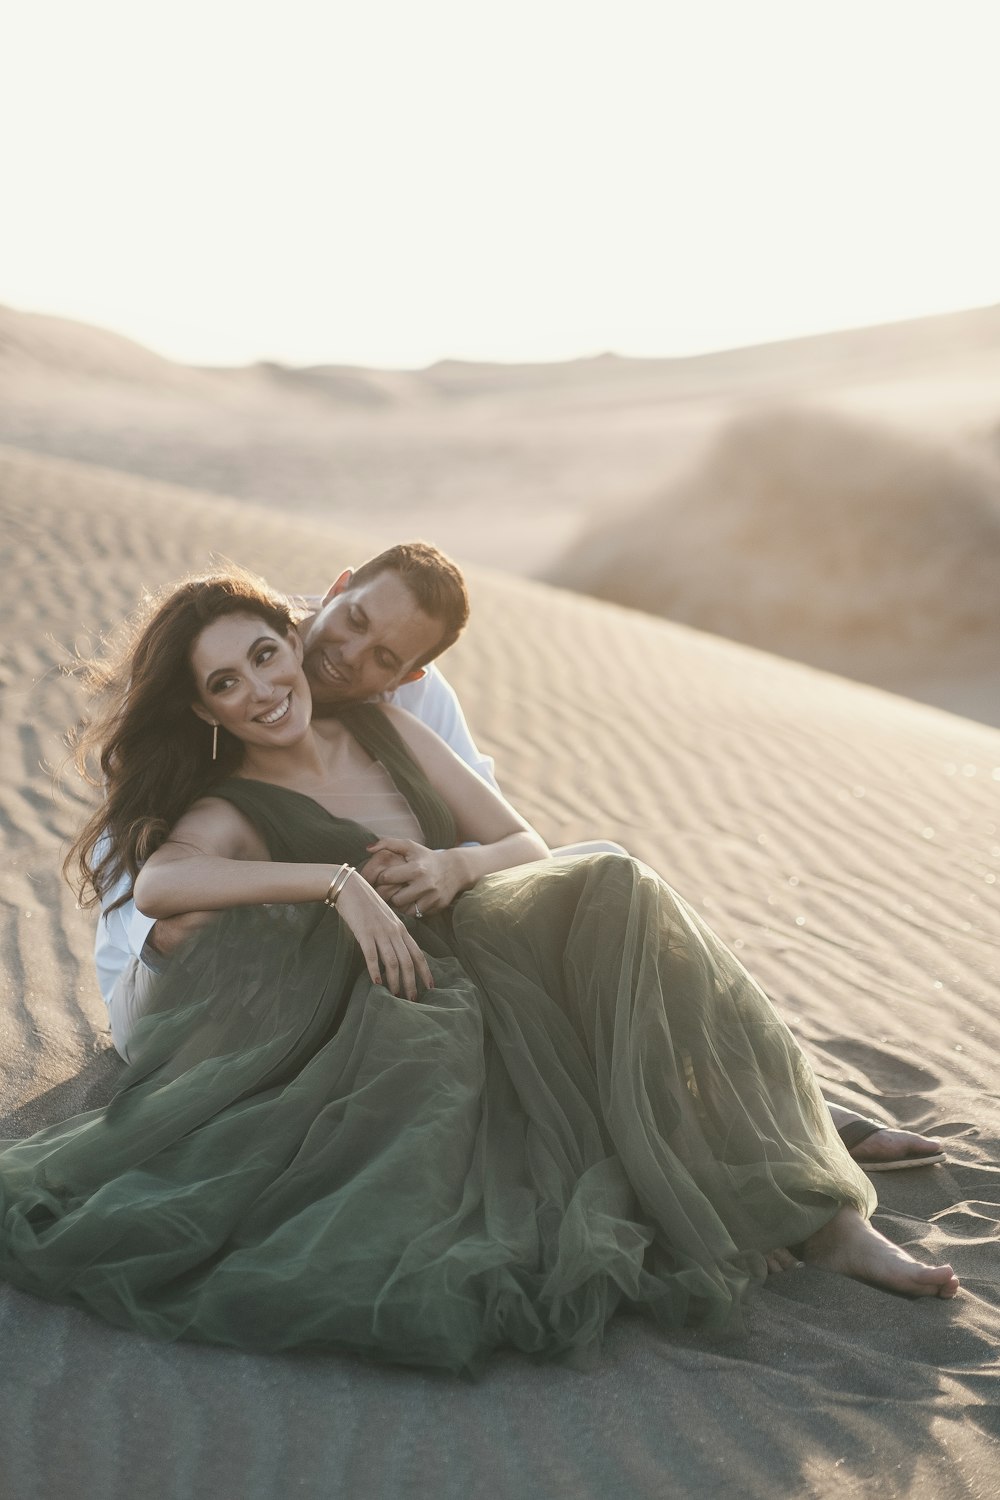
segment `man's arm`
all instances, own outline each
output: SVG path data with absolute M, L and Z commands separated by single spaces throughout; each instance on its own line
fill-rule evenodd
M 424 677 L 415 682 L 405 684 L 389 695 L 387 700 L 408 711 L 439 735 L 464 762 L 491 787 L 499 791 L 492 758 L 482 755 L 474 741 L 455 691 L 433 663 L 427 667 Z
M 102 909 L 95 933 L 94 959 L 99 987 L 106 1004 L 110 1002 L 112 991 L 133 957 L 141 959 L 147 937 L 154 924 L 152 919 L 139 912 L 131 899 L 113 911 L 108 909 L 129 887 L 128 875 L 123 875 L 113 888 L 106 893 L 101 904 Z

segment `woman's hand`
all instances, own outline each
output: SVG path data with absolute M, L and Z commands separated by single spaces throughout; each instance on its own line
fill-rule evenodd
M 410 916 L 423 916 L 446 908 L 469 883 L 463 879 L 460 850 L 433 851 L 412 840 L 397 838 L 383 838 L 367 848 L 371 857 L 361 872 L 396 909 Z
M 371 980 L 377 984 L 383 984 L 392 994 L 416 1001 L 418 982 L 428 989 L 434 989 L 434 982 L 425 957 L 398 915 L 364 879 L 350 878 L 337 899 L 336 910 L 359 943 Z

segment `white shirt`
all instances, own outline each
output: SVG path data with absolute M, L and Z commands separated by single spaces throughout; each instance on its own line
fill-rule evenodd
M 430 664 L 421 680 L 405 684 L 383 699 L 407 710 L 436 732 L 469 767 L 491 786 L 496 787 L 493 759 L 481 755 L 474 742 L 455 692 L 435 666 Z M 95 964 L 100 989 L 105 1003 L 109 1003 L 113 989 L 133 957 L 141 959 L 143 947 L 155 920 L 139 912 L 132 899 L 109 913 L 106 909 L 130 884 L 126 874 L 105 896 L 95 938 Z

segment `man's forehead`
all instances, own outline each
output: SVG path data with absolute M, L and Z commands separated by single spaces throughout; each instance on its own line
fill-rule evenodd
M 349 583 L 341 596 L 345 601 L 364 607 L 371 619 L 404 620 L 410 617 L 425 618 L 417 600 L 408 586 L 397 573 L 387 571 L 357 584 Z
M 367 619 L 371 632 L 403 658 L 410 658 L 422 654 L 437 642 L 443 632 L 441 622 L 426 614 L 405 582 L 394 572 L 384 572 L 356 586 L 348 586 L 338 598 L 343 605 L 362 611 Z

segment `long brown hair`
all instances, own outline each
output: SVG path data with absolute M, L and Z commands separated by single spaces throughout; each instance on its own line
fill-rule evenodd
M 205 626 L 226 615 L 247 614 L 259 617 L 286 636 L 295 620 L 287 602 L 251 573 L 237 570 L 189 578 L 151 598 L 126 630 L 122 644 L 113 654 L 83 663 L 84 682 L 97 706 L 71 737 L 76 767 L 85 780 L 103 787 L 104 800 L 82 828 L 65 858 L 63 870 L 85 907 L 100 901 L 127 873 L 130 883 L 109 910 L 127 901 L 140 866 L 164 840 L 179 816 L 214 784 L 236 771 L 243 757 L 243 746 L 225 731 L 218 734 L 218 759 L 212 760 L 212 729 L 191 710 L 197 691 L 190 661 L 192 646 Z

